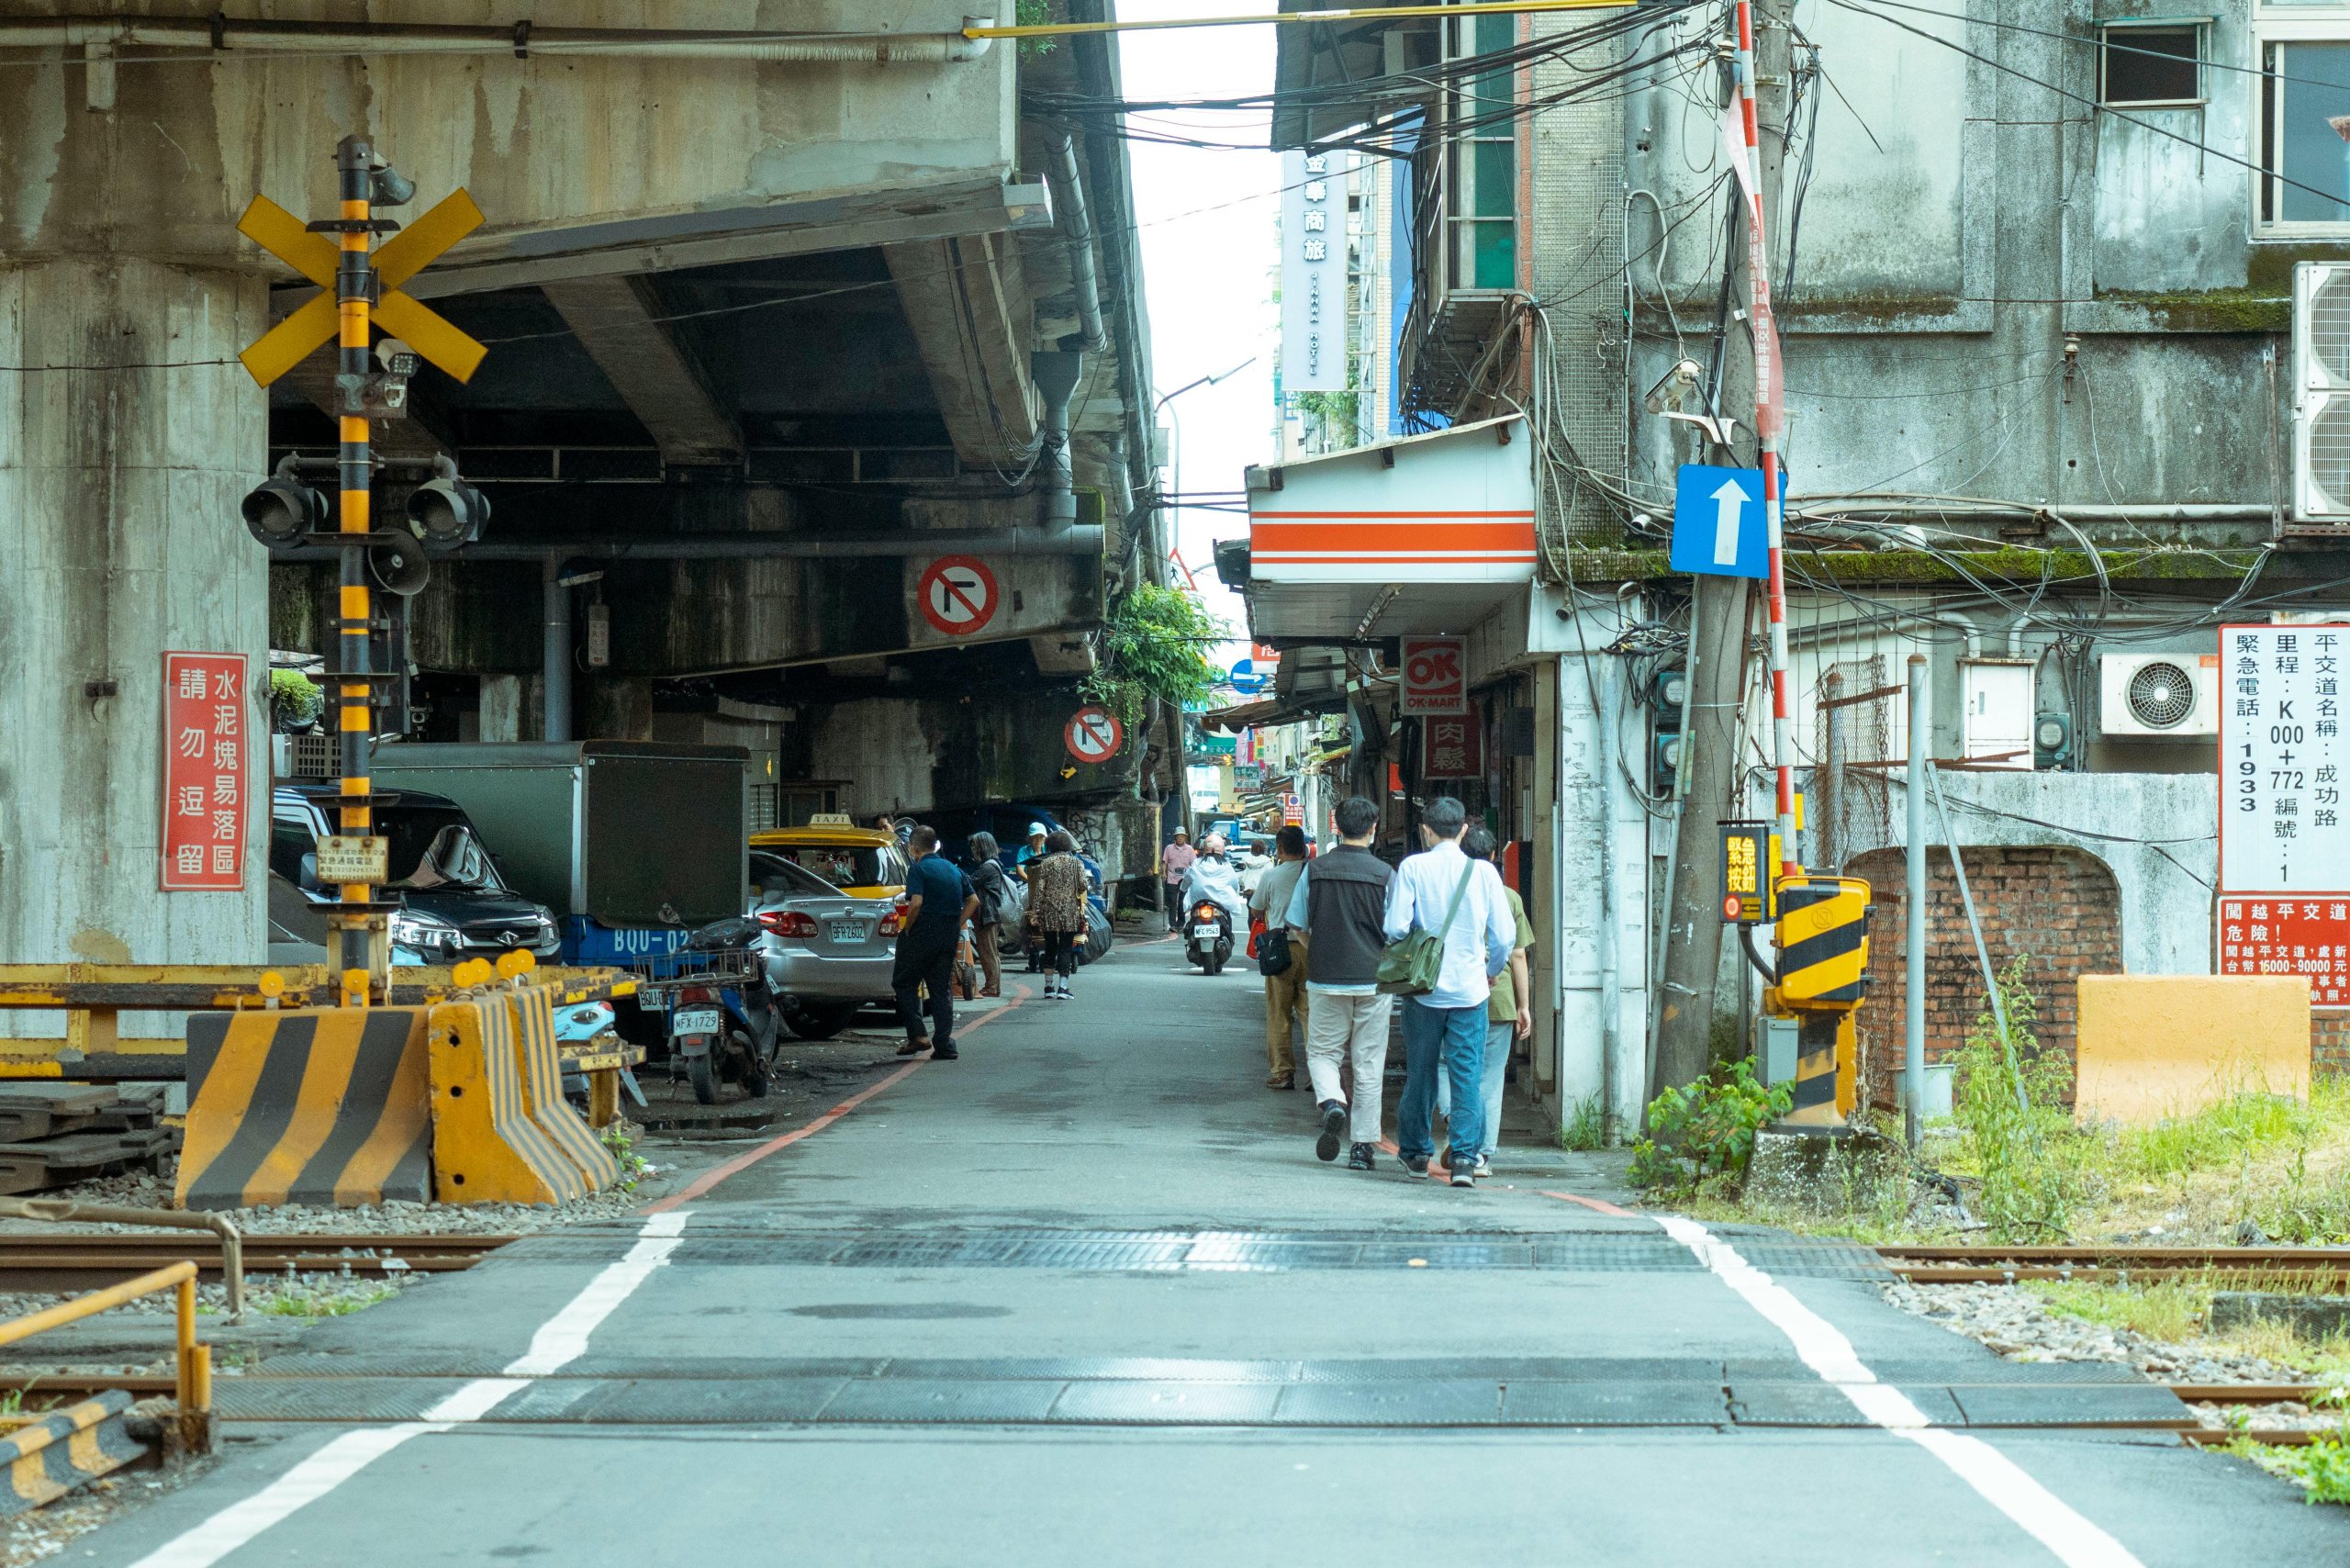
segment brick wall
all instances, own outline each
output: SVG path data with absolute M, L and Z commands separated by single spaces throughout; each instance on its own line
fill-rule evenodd
M 2312 1075 L 2350 1075 L 2350 1014 L 2340 1011 L 2313 1011 L 2311 1015 L 2312 1056 Z
M 2075 1044 L 2076 979 L 2084 973 L 2121 973 L 2120 890 L 2105 863 L 2077 848 L 1973 846 L 1964 848 L 1965 868 L 1993 966 L 2003 970 L 2018 955 L 2029 955 L 2028 982 L 2039 1010 L 2034 1030 L 2043 1048 L 2071 1060 Z M 1867 1102 L 1890 1108 L 1903 1059 L 1907 959 L 1906 889 L 1902 850 L 1890 848 L 1860 855 L 1845 869 L 1872 883 L 1870 992 L 1857 1017 L 1861 1076 Z M 1935 848 L 1929 852 L 1926 1055 L 1930 1065 L 1958 1050 L 1986 1003 L 1986 989 L 1948 854 Z M 2345 1026 L 2338 1046 L 2345 1070 L 2350 1069 L 2350 1026 Z

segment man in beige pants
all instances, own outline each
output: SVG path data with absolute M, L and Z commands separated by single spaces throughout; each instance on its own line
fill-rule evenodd
M 1306 1055 L 1309 1075 L 1321 1116 L 1315 1153 L 1324 1161 L 1335 1160 L 1343 1136 L 1350 1142 L 1349 1168 L 1371 1170 L 1382 1132 L 1382 1092 L 1392 997 L 1379 994 L 1374 978 L 1385 943 L 1383 913 L 1393 871 L 1370 849 L 1379 821 L 1378 806 L 1367 798 L 1349 797 L 1335 812 L 1340 844 L 1306 865 L 1291 897 L 1285 920 L 1292 930 L 1311 932 L 1311 946 L 1305 979 L 1310 1009 Z M 1352 1104 L 1339 1075 L 1342 1061 L 1352 1070 Z
M 1306 864 L 1306 841 L 1302 828 L 1285 824 L 1276 834 L 1278 864 L 1265 872 L 1248 903 L 1252 913 L 1264 921 L 1267 936 L 1276 931 L 1287 932 L 1292 961 L 1281 973 L 1265 975 L 1269 1088 L 1279 1091 L 1295 1088 L 1296 1058 L 1305 1053 L 1310 1006 L 1305 990 L 1306 933 L 1288 927 L 1287 915 L 1295 886 Z

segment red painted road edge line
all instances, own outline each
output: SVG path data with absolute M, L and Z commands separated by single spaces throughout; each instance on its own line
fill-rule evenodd
M 1539 1195 L 1583 1206 L 1603 1214 L 1621 1217 L 1643 1217 L 1636 1213 L 1606 1202 L 1563 1192 L 1546 1190 L 1536 1190 Z
M 669 1211 L 709 1193 L 723 1181 L 789 1146 L 828 1127 L 872 1098 L 912 1075 L 932 1058 L 925 1057 L 911 1061 L 877 1082 L 862 1090 L 804 1126 L 778 1137 L 704 1173 L 685 1188 L 637 1212 L 647 1215 Z M 972 1032 L 1021 1005 L 1032 993 L 1023 985 L 1012 1000 L 963 1025 L 957 1036 Z

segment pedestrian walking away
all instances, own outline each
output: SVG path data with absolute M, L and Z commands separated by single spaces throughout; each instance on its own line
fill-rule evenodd
M 1307 863 L 1305 836 L 1300 826 L 1284 825 L 1276 835 L 1277 865 L 1264 873 L 1249 901 L 1249 913 L 1263 919 L 1265 930 L 1259 940 L 1259 966 L 1266 991 L 1266 1028 L 1270 1089 L 1284 1091 L 1295 1088 L 1297 1057 L 1303 1055 L 1308 1036 L 1309 1002 L 1304 990 L 1307 938 L 1304 932 L 1289 927 L 1287 915 L 1296 885 Z
M 1503 892 L 1515 924 L 1513 948 L 1505 971 L 1493 980 L 1488 1006 L 1481 1099 L 1482 1141 L 1473 1174 L 1481 1178 L 1491 1174 L 1491 1159 L 1497 1148 L 1506 1071 L 1514 1043 L 1528 1040 L 1531 1035 L 1530 969 L 1528 952 L 1534 942 L 1534 933 L 1518 892 L 1504 884 Z M 1493 861 L 1500 849 L 1494 833 L 1481 824 L 1469 827 L 1462 838 L 1463 853 L 1474 861 Z M 1436 1077 L 1437 1110 L 1451 1123 L 1450 1078 L 1440 1071 Z
M 981 972 L 980 996 L 994 997 L 1002 995 L 1002 977 L 998 923 L 1002 917 L 1008 892 L 1008 879 L 999 858 L 1000 847 L 991 834 L 978 831 L 968 839 L 969 866 L 967 874 L 979 901 L 973 936 L 975 955 Z
M 1187 829 L 1178 825 L 1173 831 L 1172 839 L 1161 850 L 1163 913 L 1170 931 L 1174 930 L 1180 918 L 1181 890 L 1186 876 L 1196 857 L 1197 852 L 1190 842 Z
M 908 842 L 913 858 L 907 874 L 908 906 L 896 948 L 891 985 L 909 1036 L 898 1054 L 908 1057 L 930 1048 L 934 1060 L 955 1059 L 958 1054 L 953 1036 L 952 977 L 963 924 L 976 913 L 979 902 L 969 878 L 938 852 L 938 832 L 926 823 L 912 828 Z M 923 1031 L 923 993 L 926 989 L 930 1032 Z
M 1030 919 L 1037 935 L 1046 972 L 1044 995 L 1047 999 L 1072 1000 L 1070 985 L 1087 922 L 1088 873 L 1077 852 L 1074 837 L 1065 829 L 1048 834 L 1046 856 L 1030 866 Z
M 1404 860 L 1390 890 L 1384 924 L 1387 940 L 1398 943 L 1417 929 L 1435 933 L 1442 943 L 1442 959 L 1434 985 L 1424 993 L 1406 995 L 1403 1016 L 1407 1076 L 1399 1109 L 1398 1154 L 1408 1173 L 1426 1176 L 1435 1151 L 1432 1132 L 1437 1073 L 1448 1074 L 1454 1114 L 1449 1131 L 1448 1164 L 1452 1186 L 1472 1187 L 1482 1140 L 1482 1083 L 1487 1014 L 1493 982 L 1507 965 L 1516 930 L 1497 873 L 1489 862 L 1470 859 L 1460 847 L 1467 815 L 1460 801 L 1441 795 L 1428 801 L 1421 812 L 1420 834 L 1427 848 Z
M 1375 978 L 1384 942 L 1384 916 L 1394 872 L 1370 847 L 1380 820 L 1377 803 L 1358 795 L 1340 801 L 1334 813 L 1340 842 L 1327 852 L 1302 865 L 1284 915 L 1285 926 L 1304 938 L 1307 1006 L 1306 1057 L 1309 1078 L 1320 1117 L 1315 1154 L 1326 1162 L 1336 1159 L 1342 1137 L 1349 1142 L 1348 1167 L 1369 1171 L 1382 1134 L 1382 1093 L 1393 997 L 1380 993 Z M 1341 1075 L 1342 1064 L 1351 1073 L 1351 1099 Z

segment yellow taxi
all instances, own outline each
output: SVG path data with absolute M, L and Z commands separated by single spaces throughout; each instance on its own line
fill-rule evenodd
M 907 877 L 907 860 L 893 833 L 856 825 L 845 813 L 819 813 L 805 826 L 766 830 L 750 834 L 749 846 L 789 860 L 855 898 L 896 898 L 902 896 Z

